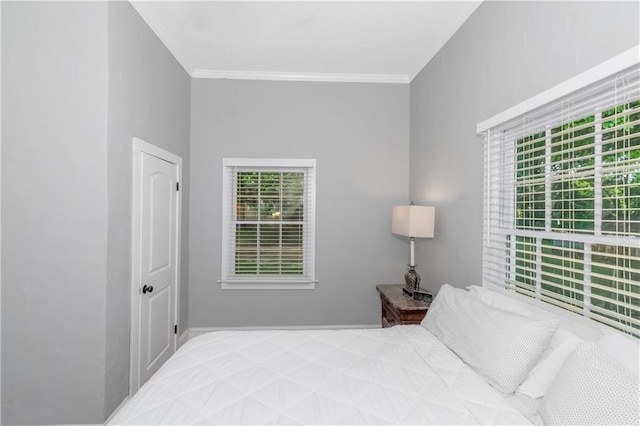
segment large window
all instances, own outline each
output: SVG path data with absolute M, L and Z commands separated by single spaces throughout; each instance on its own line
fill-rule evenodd
M 499 286 L 558 306 L 640 337 L 640 68 L 635 65 L 622 71 L 490 128 L 486 137 L 485 212 L 485 230 L 483 279 L 486 284 Z
M 224 159 L 223 204 L 222 288 L 256 288 L 263 289 L 314 288 L 315 179 L 315 160 L 231 159 Z

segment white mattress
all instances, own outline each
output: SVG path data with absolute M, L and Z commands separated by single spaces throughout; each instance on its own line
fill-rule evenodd
M 498 392 L 477 375 L 428 331 L 420 326 L 397 326 L 389 329 L 342 330 L 213 332 L 195 338 L 183 346 L 132 398 L 113 418 L 109 424 L 440 424 L 530 424 L 528 420 Z

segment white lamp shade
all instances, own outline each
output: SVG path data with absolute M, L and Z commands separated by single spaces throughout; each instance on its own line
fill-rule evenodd
M 418 238 L 434 238 L 434 228 L 435 208 L 431 206 L 419 206 L 411 205 L 409 206 L 394 206 L 392 209 L 392 233 L 399 235 Z

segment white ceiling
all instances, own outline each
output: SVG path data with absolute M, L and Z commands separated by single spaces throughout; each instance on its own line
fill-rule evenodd
M 438 51 L 480 4 L 482 0 L 464 1 L 228 1 L 163 1 L 147 2 L 131 1 L 134 7 L 191 76 L 195 78 L 225 78 L 248 79 L 408 83 Z

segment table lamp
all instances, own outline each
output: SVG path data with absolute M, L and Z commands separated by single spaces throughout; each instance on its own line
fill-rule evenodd
M 420 277 L 416 271 L 414 248 L 415 238 L 434 238 L 434 228 L 435 208 L 431 206 L 417 206 L 412 204 L 408 206 L 394 206 L 392 209 L 392 233 L 395 234 L 409 237 L 410 241 L 410 258 L 409 269 L 405 274 L 405 286 L 403 290 L 410 295 L 415 291 L 419 290 L 420 282 Z

